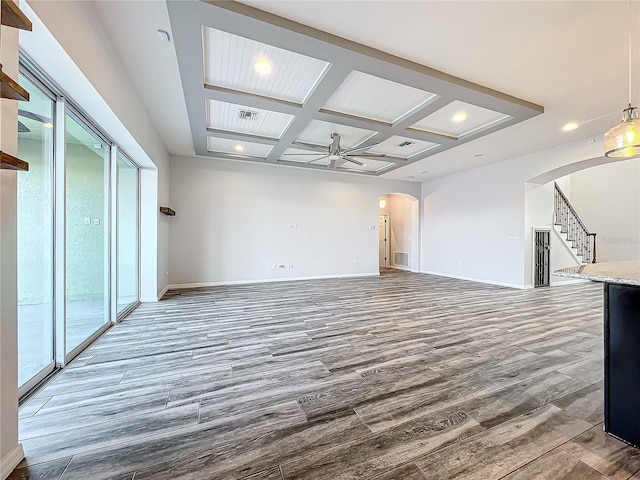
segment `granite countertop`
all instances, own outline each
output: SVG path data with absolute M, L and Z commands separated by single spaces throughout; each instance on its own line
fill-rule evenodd
M 612 262 L 589 264 L 573 267 L 563 269 L 553 272 L 553 275 L 567 277 L 592 280 L 592 281 L 631 285 L 636 285 L 640 286 L 640 261 L 621 261 L 617 262 Z

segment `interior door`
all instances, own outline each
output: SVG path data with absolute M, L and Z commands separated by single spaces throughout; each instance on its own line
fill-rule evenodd
M 389 249 L 388 234 L 388 215 L 382 213 L 379 217 L 379 264 L 380 268 L 387 268 L 388 266 Z
M 534 286 L 539 287 L 550 286 L 550 230 L 537 230 L 534 232 L 535 238 L 535 269 L 534 273 L 535 279 Z

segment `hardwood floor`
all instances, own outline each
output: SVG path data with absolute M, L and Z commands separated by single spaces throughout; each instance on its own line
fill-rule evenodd
M 587 284 L 523 291 L 400 271 L 386 271 L 379 277 L 290 282 L 173 291 L 157 304 L 144 304 L 97 342 L 20 410 L 20 434 L 27 458 L 10 479 L 250 479 L 254 480 L 329 479 L 425 480 L 446 479 L 621 479 L 640 478 L 640 452 L 602 434 L 602 286 Z

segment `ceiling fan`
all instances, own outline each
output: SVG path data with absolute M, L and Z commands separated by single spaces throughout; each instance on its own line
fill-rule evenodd
M 364 167 L 364 163 L 353 157 L 374 158 L 385 158 L 386 154 L 374 154 L 358 153 L 366 150 L 378 144 L 376 143 L 358 147 L 344 149 L 340 147 L 340 135 L 337 133 L 331 133 L 332 143 L 327 147 L 320 147 L 316 145 L 297 141 L 293 142 L 294 144 L 301 145 L 314 150 L 324 153 L 324 155 L 311 160 L 305 163 L 313 163 L 328 158 L 330 161 L 328 166 L 335 169 L 337 160 L 342 160 L 356 164 Z M 319 154 L 313 153 L 298 154 L 283 154 L 286 155 L 311 155 L 316 156 Z

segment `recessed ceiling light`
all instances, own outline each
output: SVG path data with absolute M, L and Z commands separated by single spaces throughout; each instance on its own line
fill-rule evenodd
M 412 176 L 407 176 L 407 178 L 412 179 L 417 178 L 415 176 L 411 175 Z
M 268 60 L 264 59 L 258 59 L 254 65 L 255 70 L 259 73 L 263 74 L 267 74 L 271 72 L 272 68 L 271 64 Z
M 243 145 L 239 144 L 236 144 L 234 148 L 236 151 L 240 152 L 244 150 L 244 149 Z
M 484 154 L 482 153 L 478 153 L 473 156 L 477 158 L 484 156 Z
M 467 114 L 464 112 L 458 112 L 452 117 L 452 121 L 455 122 L 461 122 L 463 121 L 467 118 Z
M 428 171 L 423 171 L 420 173 L 424 174 L 428 174 L 430 172 Z
M 362 165 L 360 166 L 365 167 L 366 165 L 366 163 L 362 163 Z
M 53 128 L 53 124 L 49 122 L 45 122 L 47 123 L 43 123 L 43 127 L 46 128 Z
M 93 147 L 94 149 L 98 149 L 102 148 L 102 144 L 98 143 L 94 144 Z
M 570 122 L 566 124 L 562 127 L 563 132 L 564 131 L 571 131 L 577 129 L 579 125 L 575 122 Z

